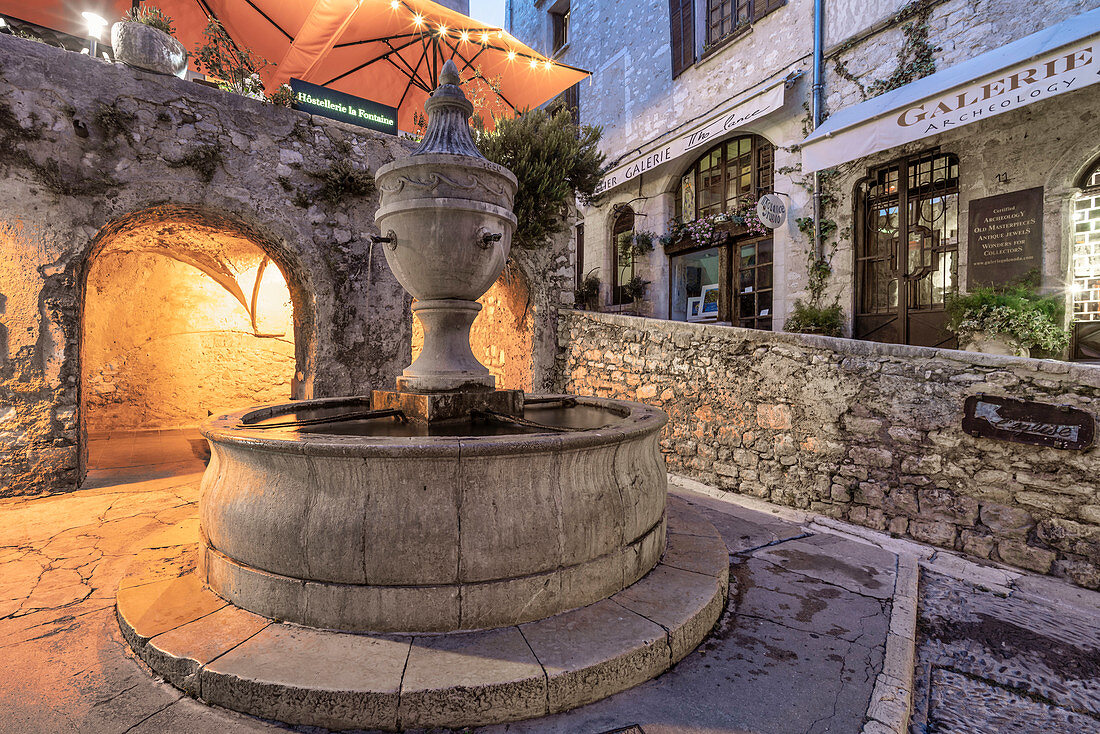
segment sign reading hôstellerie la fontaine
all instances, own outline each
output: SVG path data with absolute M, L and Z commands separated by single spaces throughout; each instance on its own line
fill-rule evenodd
M 397 135 L 397 109 L 393 107 L 300 80 L 292 77 L 290 83 L 293 95 L 293 107 L 300 110 L 394 135 Z

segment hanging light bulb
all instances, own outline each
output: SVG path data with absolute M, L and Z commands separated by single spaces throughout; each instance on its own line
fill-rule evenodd
M 448 32 L 448 28 L 444 25 L 440 24 L 438 30 L 440 38 L 446 37 Z
M 399 8 L 400 6 L 400 0 L 391 0 L 390 7 L 395 10 Z
M 465 30 L 463 30 L 460 36 L 460 40 L 465 43 L 465 42 L 469 42 L 469 32 Z
M 516 57 L 516 54 L 514 50 L 510 50 L 508 53 L 507 57 L 509 61 L 514 61 Z
M 414 14 L 414 23 L 418 28 L 424 24 L 424 20 L 423 16 L 419 14 Z

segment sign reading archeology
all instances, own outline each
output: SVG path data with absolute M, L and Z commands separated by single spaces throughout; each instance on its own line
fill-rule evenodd
M 978 286 L 1001 285 L 1019 281 L 1031 270 L 1042 270 L 1042 236 L 1043 188 L 1039 187 L 973 200 L 969 204 L 969 222 L 967 280 L 968 288 L 972 289 Z
M 290 84 L 293 95 L 293 107 L 296 109 L 393 135 L 397 135 L 397 108 L 375 102 L 297 79 L 291 77 Z
M 1095 433 L 1095 421 L 1091 413 L 1075 408 L 980 394 L 967 398 L 964 405 L 963 430 L 972 436 L 992 438 L 1013 442 L 1071 450 L 1085 450 L 1093 444 Z

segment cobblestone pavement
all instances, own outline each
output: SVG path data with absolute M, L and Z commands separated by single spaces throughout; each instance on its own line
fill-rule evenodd
M 1100 594 L 1070 587 L 1045 577 L 1010 574 L 1006 585 L 990 588 L 926 569 L 921 578 L 912 734 L 1000 734 L 1004 732 L 1100 734 Z
M 164 467 L 129 467 L 120 474 L 99 473 L 88 488 L 71 494 L 0 503 L 0 655 L 6 663 L 0 682 L 0 732 L 24 734 L 39 732 L 215 732 L 220 733 L 286 731 L 289 727 L 202 705 L 155 678 L 132 655 L 120 636 L 113 610 L 115 592 L 122 578 L 156 578 L 176 573 L 177 562 L 193 569 L 197 536 L 198 473 L 163 476 Z M 731 552 L 733 579 L 730 603 L 713 637 L 670 672 L 638 688 L 564 715 L 483 730 L 492 731 L 588 734 L 637 726 L 645 734 L 719 732 L 858 732 L 882 658 L 895 556 L 878 548 L 826 534 L 807 534 L 800 526 L 706 497 L 691 496 L 720 530 Z M 174 464 L 194 470 L 202 465 Z

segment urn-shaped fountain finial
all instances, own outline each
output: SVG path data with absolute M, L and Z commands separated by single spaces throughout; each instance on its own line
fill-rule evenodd
M 439 77 L 439 85 L 425 105 L 429 121 L 422 144 L 413 152 L 414 156 L 436 153 L 444 153 L 483 158 L 475 143 L 469 127 L 468 121 L 473 111 L 473 105 L 467 98 L 461 88 L 460 74 L 453 60 L 448 60 L 444 65 Z
M 470 328 L 481 306 L 476 302 L 498 278 L 508 258 L 516 218 L 511 208 L 518 183 L 512 172 L 485 159 L 478 150 L 467 122 L 474 108 L 461 89 L 458 68 L 449 60 L 441 72 L 439 85 L 425 106 L 429 121 L 424 140 L 411 157 L 385 165 L 375 173 L 382 203 L 376 215 L 377 226 L 386 236 L 385 257 L 398 280 L 417 301 L 413 308 L 424 328 L 424 344 L 420 355 L 398 380 L 397 389 L 418 392 L 438 392 L 494 388 L 495 380 L 474 356 L 469 346 Z

